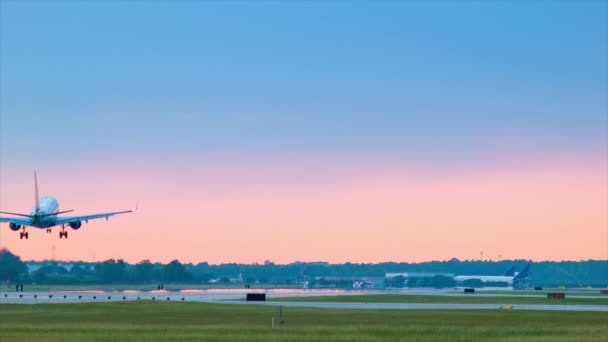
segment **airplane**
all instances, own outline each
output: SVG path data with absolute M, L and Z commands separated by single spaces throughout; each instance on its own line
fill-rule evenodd
M 515 266 L 511 267 L 503 276 L 481 275 L 465 275 L 455 276 L 453 279 L 460 283 L 466 280 L 470 280 L 475 279 L 480 280 L 484 282 L 502 282 L 506 283 L 511 286 L 515 285 L 517 283 L 525 280 L 529 278 L 529 274 L 530 264 L 528 264 L 519 272 L 515 272 Z
M 109 217 L 116 215 L 135 212 L 138 208 L 137 203 L 135 209 L 95 214 L 78 216 L 58 216 L 74 210 L 59 211 L 59 203 L 56 198 L 49 196 L 39 197 L 37 175 L 34 171 L 35 195 L 35 204 L 32 208 L 30 214 L 24 214 L 0 211 L 1 214 L 6 214 L 18 217 L 0 217 L 0 222 L 8 222 L 11 230 L 16 231 L 22 230 L 20 234 L 20 239 L 28 239 L 29 235 L 25 228 L 29 226 L 33 228 L 46 229 L 47 233 L 51 233 L 51 227 L 61 226 L 59 237 L 68 239 L 68 233 L 65 229 L 67 225 L 75 230 L 81 228 L 83 220 L 86 224 L 90 220 L 102 218 L 106 218 L 107 221 Z
M 507 276 L 512 277 L 516 275 L 515 272 L 516 268 L 517 267 L 513 266 L 505 272 L 504 276 Z

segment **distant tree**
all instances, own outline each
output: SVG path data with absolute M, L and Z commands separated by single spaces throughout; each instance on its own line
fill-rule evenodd
M 79 278 L 82 278 L 86 276 L 90 276 L 93 273 L 90 267 L 86 265 L 82 264 L 75 264 L 70 270 L 70 274 L 71 274 Z
M 36 283 L 45 283 L 48 278 L 49 271 L 50 271 L 48 266 L 43 266 L 34 271 L 31 275 L 31 280 Z
M 146 259 L 140 262 L 133 267 L 134 276 L 134 280 L 142 282 L 149 282 L 156 279 L 157 277 L 154 266 L 150 261 Z
M 113 259 L 110 259 L 96 265 L 95 269 L 98 276 L 102 282 L 119 282 L 125 280 L 127 275 L 126 270 L 126 264 L 121 258 L 117 261 Z
M 206 273 L 202 274 L 197 278 L 203 283 L 208 283 L 210 280 L 215 278 L 212 274 Z
M 0 252 L 0 281 L 14 281 L 18 279 L 25 274 L 27 274 L 27 266 L 21 261 L 19 257 L 13 254 L 9 251 L 3 248 Z
M 183 265 L 177 260 L 172 260 L 169 264 L 165 265 L 161 272 L 162 280 L 170 282 L 178 282 L 191 281 L 193 277 L 191 272 L 186 269 L 184 265 Z

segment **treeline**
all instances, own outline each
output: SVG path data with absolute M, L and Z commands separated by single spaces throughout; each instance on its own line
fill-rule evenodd
M 138 283 L 173 282 L 187 283 L 195 280 L 191 272 L 183 265 L 176 260 L 164 265 L 156 265 L 147 260 L 134 265 L 128 264 L 122 260 L 118 260 L 110 259 L 103 262 L 93 264 L 89 263 L 79 262 L 66 266 L 62 263 L 52 262 L 45 262 L 27 275 L 23 275 L 22 281 L 30 281 L 39 284 L 61 284 L 88 283 L 92 284 L 99 283 Z
M 319 277 L 384 277 L 385 273 L 404 272 L 451 273 L 458 275 L 501 275 L 513 265 L 519 272 L 530 260 L 506 260 L 497 262 L 453 259 L 448 261 L 435 261 L 419 263 L 399 263 L 359 264 L 352 263 L 332 264 L 325 262 L 296 262 L 284 265 L 267 261 L 262 264 L 241 264 L 231 263 L 216 265 L 211 265 L 205 262 L 196 264 L 183 264 L 176 260 L 167 264 L 153 263 L 147 260 L 134 264 L 112 259 L 99 262 L 60 262 L 56 261 L 24 262 L 7 250 L 0 250 L 0 281 L 34 282 L 40 284 L 83 284 L 126 283 L 141 284 L 161 282 L 168 283 L 221 283 L 298 284 L 308 281 L 313 283 Z M 531 268 L 531 283 L 540 286 L 608 286 L 608 260 L 587 260 L 589 261 L 533 262 Z M 434 279 L 448 286 L 452 283 L 450 279 Z

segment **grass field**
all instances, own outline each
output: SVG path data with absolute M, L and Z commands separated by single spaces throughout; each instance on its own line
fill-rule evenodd
M 283 313 L 286 325 L 282 328 L 271 329 L 271 318 L 278 315 L 277 307 L 141 301 L 135 302 L 73 304 L 0 305 L 0 341 L 104 341 L 209 340 L 266 341 L 284 340 L 303 341 L 335 340 L 342 341 L 376 341 L 397 340 L 420 341 L 608 341 L 608 312 L 563 312 L 484 310 L 441 311 L 423 310 L 355 310 L 284 308 Z
M 521 297 L 480 297 L 473 294 L 465 296 L 418 295 L 404 294 L 371 294 L 369 295 L 350 295 L 328 296 L 293 297 L 273 298 L 269 298 L 268 301 L 311 302 L 336 302 L 391 303 L 453 303 L 458 304 L 462 303 L 477 304 L 561 304 L 608 305 L 608 298 L 574 298 L 556 299 Z

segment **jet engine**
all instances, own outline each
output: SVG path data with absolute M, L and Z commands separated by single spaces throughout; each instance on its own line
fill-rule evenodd
M 81 221 L 72 221 L 74 222 L 70 222 L 69 225 L 72 229 L 76 230 L 80 228 L 82 224 Z
M 14 231 L 18 231 L 22 226 L 12 222 L 9 225 L 10 229 Z

